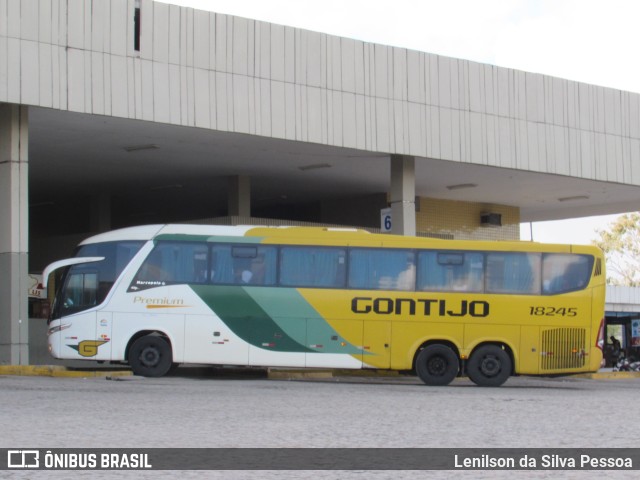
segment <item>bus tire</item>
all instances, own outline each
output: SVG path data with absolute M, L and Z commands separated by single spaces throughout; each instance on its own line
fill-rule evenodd
M 420 379 L 428 386 L 445 386 L 451 383 L 458 373 L 459 369 L 459 361 L 455 352 L 449 346 L 438 344 L 434 344 L 428 346 L 421 350 L 416 359 L 416 371 Z
M 511 376 L 512 364 L 509 354 L 505 350 L 498 346 L 494 345 L 486 345 L 478 348 L 471 356 L 467 364 L 467 375 L 477 386 L 496 387 L 501 385 Z
M 130 365 L 135 375 L 150 377 L 160 377 L 166 374 L 173 364 L 172 357 L 171 346 L 165 338 L 157 335 L 146 335 L 136 340 L 131 346 L 128 357 Z

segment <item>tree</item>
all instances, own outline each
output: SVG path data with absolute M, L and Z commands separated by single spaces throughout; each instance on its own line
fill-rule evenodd
M 640 286 L 640 212 L 626 213 L 608 225 L 608 229 L 596 230 L 600 238 L 593 241 L 593 244 L 601 248 L 605 254 L 607 270 L 607 283 L 613 285 Z

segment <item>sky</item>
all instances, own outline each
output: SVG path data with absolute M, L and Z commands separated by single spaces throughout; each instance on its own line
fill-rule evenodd
M 640 1 L 636 0 L 158 0 L 168 3 L 241 16 L 371 42 L 407 48 L 531 72 L 540 73 L 577 81 L 640 93 L 640 27 Z M 521 224 L 521 239 L 536 241 L 562 243 L 588 243 L 598 237 L 595 228 L 604 229 L 620 215 Z

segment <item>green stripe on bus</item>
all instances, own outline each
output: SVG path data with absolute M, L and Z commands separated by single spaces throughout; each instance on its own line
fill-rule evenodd
M 338 342 L 331 340 L 337 337 L 341 337 L 340 333 L 335 331 L 316 310 L 296 289 L 286 288 L 245 287 L 249 294 L 272 319 L 292 337 L 301 344 L 322 344 L 322 353 L 335 353 L 356 355 L 365 353 L 362 349 L 350 344 L 343 346 Z M 301 323 L 306 321 L 306 328 L 295 328 L 295 323 Z M 308 337 L 310 331 L 314 332 L 312 342 Z M 309 321 L 313 321 L 313 328 L 310 327 Z
M 237 336 L 251 345 L 268 350 L 284 352 L 310 352 L 314 351 L 290 336 L 288 332 L 272 319 L 270 315 L 254 300 L 244 287 L 236 286 L 191 285 L 192 289 L 233 332 Z M 299 322 L 302 328 L 305 323 Z M 294 336 L 300 338 L 299 334 Z

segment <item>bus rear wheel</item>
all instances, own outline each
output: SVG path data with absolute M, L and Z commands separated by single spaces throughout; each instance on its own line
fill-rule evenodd
M 467 364 L 467 374 L 474 383 L 479 386 L 496 387 L 501 385 L 511 376 L 512 363 L 508 353 L 500 347 L 495 345 L 486 345 L 477 349 L 471 356 Z
M 445 345 L 437 344 L 427 346 L 421 350 L 416 359 L 416 371 L 419 377 L 426 385 L 433 386 L 445 386 L 451 383 L 458 373 L 459 369 L 459 362 L 456 354 L 451 348 Z
M 146 335 L 136 340 L 131 347 L 128 355 L 129 363 L 135 375 L 150 377 L 160 377 L 166 374 L 173 364 L 171 348 L 167 340 L 160 336 L 154 335 Z

